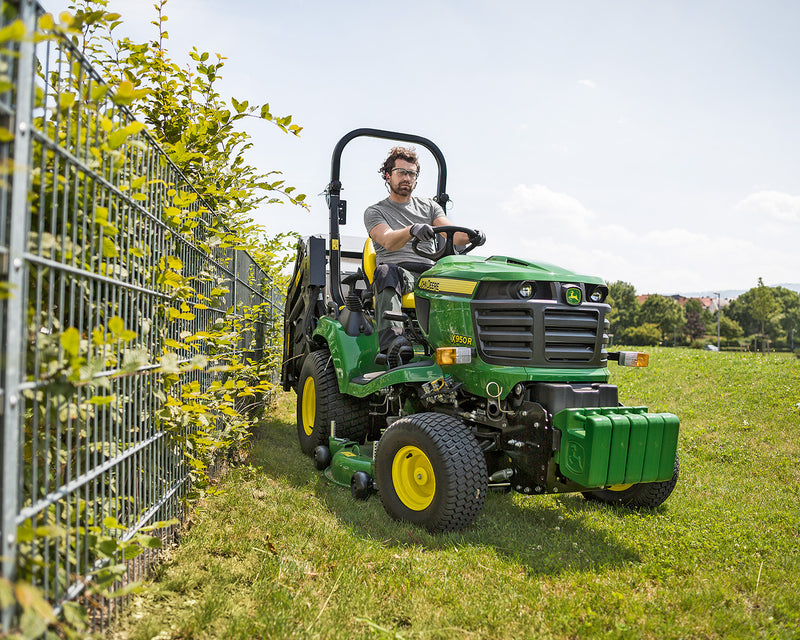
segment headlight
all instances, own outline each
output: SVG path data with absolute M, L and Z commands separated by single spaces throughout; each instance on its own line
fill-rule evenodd
M 597 303 L 601 303 L 605 301 L 608 292 L 606 288 L 601 286 L 599 286 L 593 289 L 589 297 L 592 302 Z
M 522 282 L 517 289 L 517 294 L 519 298 L 524 299 L 530 299 L 535 291 L 534 284 L 530 282 Z

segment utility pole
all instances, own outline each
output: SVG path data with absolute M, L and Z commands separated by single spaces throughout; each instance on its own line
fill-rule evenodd
M 717 297 L 717 317 L 718 315 L 717 322 L 717 348 L 720 349 L 720 331 L 721 309 L 720 296 L 720 292 L 713 292 Z

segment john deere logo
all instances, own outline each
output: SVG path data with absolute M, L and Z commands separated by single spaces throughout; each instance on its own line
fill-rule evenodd
M 565 295 L 565 299 L 568 304 L 573 305 L 577 305 L 581 304 L 582 300 L 582 293 L 580 287 L 570 287 L 566 289 Z
M 583 474 L 586 460 L 586 454 L 582 445 L 575 442 L 569 442 L 567 448 L 565 465 L 569 470 L 578 475 Z

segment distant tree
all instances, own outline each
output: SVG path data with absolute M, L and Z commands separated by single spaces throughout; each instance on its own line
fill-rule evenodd
M 723 313 L 720 319 L 720 334 L 721 338 L 727 341 L 737 340 L 743 336 L 744 332 L 740 324 Z
M 765 326 L 770 317 L 779 312 L 781 307 L 772 288 L 765 286 L 760 276 L 758 280 L 758 286 L 753 290 L 753 297 L 751 302 L 753 315 L 760 324 L 760 333 L 764 334 Z
M 775 291 L 777 300 L 781 306 L 781 311 L 776 317 L 777 322 L 776 335 L 771 335 L 774 341 L 782 340 L 786 341 L 787 346 L 792 346 L 793 342 L 800 337 L 800 293 L 794 291 L 783 287 L 774 287 L 772 291 Z
M 683 330 L 690 340 L 695 340 L 700 338 L 706 334 L 707 330 L 707 326 L 703 317 L 703 307 L 699 300 L 692 298 L 685 303 L 684 310 L 686 319 L 686 323 Z
M 612 308 L 607 317 L 611 326 L 611 332 L 616 335 L 623 335 L 626 329 L 632 328 L 638 324 L 639 305 L 636 294 L 636 290 L 632 284 L 621 281 L 616 281 L 609 284 L 609 295 L 607 301 Z
M 784 316 L 783 322 L 787 338 L 787 343 L 790 348 L 794 349 L 796 344 L 800 344 L 800 302 L 798 306 L 794 307 L 785 313 Z
M 725 308 L 722 315 L 735 321 L 743 330 L 746 335 L 757 332 L 757 323 L 752 314 L 751 308 L 749 304 L 750 294 L 749 291 L 733 299 Z
M 682 331 L 685 321 L 683 309 L 675 300 L 656 294 L 648 297 L 641 305 L 639 318 L 642 324 L 646 323 L 655 324 L 661 329 L 662 335 L 662 339 L 672 337 L 676 332 Z
M 626 344 L 637 346 L 651 346 L 658 345 L 662 340 L 662 330 L 656 323 L 645 323 L 639 326 L 630 328 L 625 331 L 623 337 Z
M 747 335 L 756 334 L 766 334 L 772 342 L 784 342 L 790 347 L 800 333 L 800 293 L 781 287 L 767 287 L 759 277 L 759 286 L 752 288 L 732 301 L 725 309 L 723 313 L 736 321 Z

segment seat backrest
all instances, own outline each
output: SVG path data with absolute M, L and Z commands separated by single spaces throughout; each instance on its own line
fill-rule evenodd
M 372 285 L 374 274 L 376 267 L 376 254 L 372 240 L 368 237 L 364 245 L 362 257 L 362 270 L 370 286 Z
M 362 270 L 368 282 L 370 288 L 371 288 L 376 267 L 376 254 L 372 240 L 368 237 L 364 245 L 362 257 Z M 404 308 L 415 309 L 415 300 L 413 292 L 403 294 L 400 305 Z

